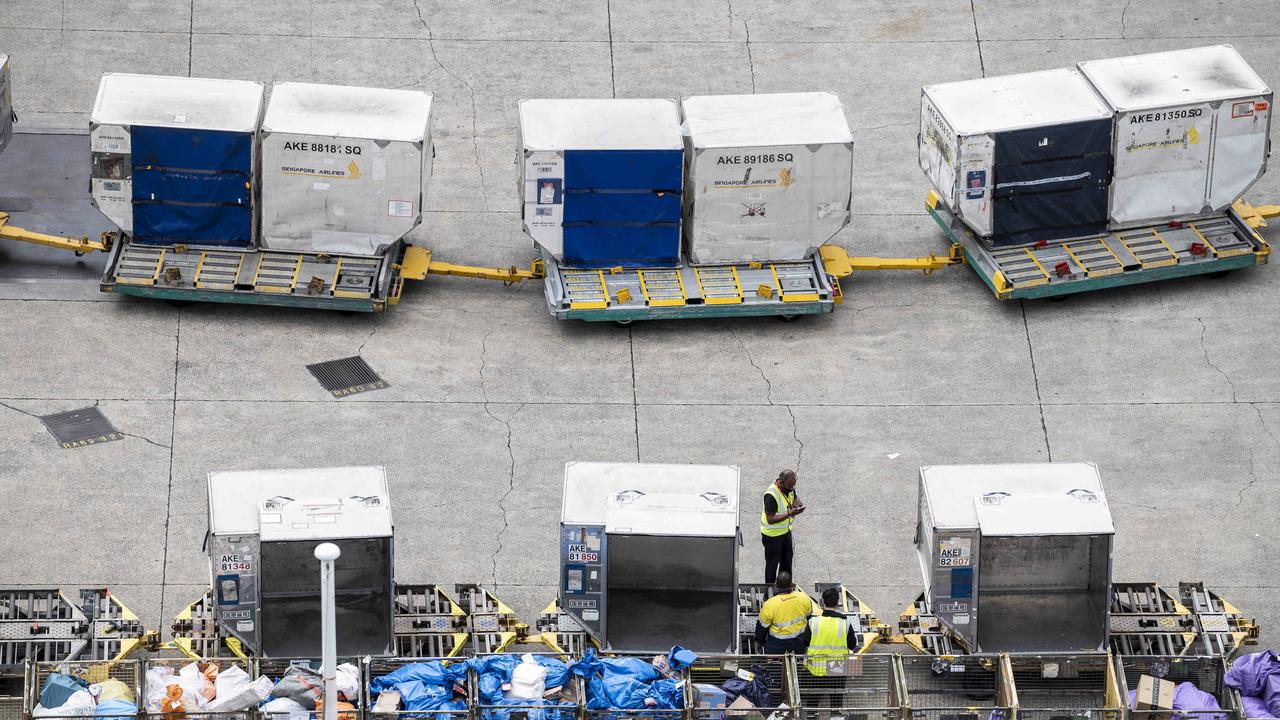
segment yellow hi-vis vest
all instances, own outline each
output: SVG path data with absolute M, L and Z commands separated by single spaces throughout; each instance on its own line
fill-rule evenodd
M 824 676 L 828 675 L 829 660 L 845 660 L 850 652 L 847 645 L 849 626 L 847 619 L 842 617 L 832 617 L 822 616 L 810 618 L 809 623 L 811 634 L 806 654 L 805 666 L 811 675 Z
M 789 517 L 778 523 L 769 523 L 767 510 L 762 507 L 760 526 L 761 533 L 766 536 L 777 537 L 790 532 L 793 519 Z M 784 494 L 775 483 L 770 483 L 763 496 L 774 496 L 778 513 L 783 513 L 791 509 L 794 501 L 794 492 Z
M 790 639 L 801 635 L 813 610 L 812 600 L 801 590 L 794 590 L 790 592 L 773 596 L 764 603 L 759 614 L 759 622 L 766 627 L 771 636 L 780 639 Z

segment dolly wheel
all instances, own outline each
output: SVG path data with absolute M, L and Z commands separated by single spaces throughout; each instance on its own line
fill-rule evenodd
M 612 321 L 614 326 L 621 328 L 626 328 L 632 325 L 636 321 L 633 319 L 628 320 L 618 320 Z
M 793 314 L 783 314 L 777 316 L 780 321 L 789 323 L 794 321 L 798 319 L 801 315 Z

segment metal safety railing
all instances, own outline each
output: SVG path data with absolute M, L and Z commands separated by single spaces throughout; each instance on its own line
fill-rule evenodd
M 1225 685 L 1226 663 L 1221 657 L 1178 656 L 1174 657 L 1120 657 L 1115 660 L 1121 693 L 1127 698 L 1130 692 L 1136 691 L 1142 676 L 1168 681 L 1175 685 L 1175 706 L 1179 695 L 1196 695 L 1183 688 L 1180 693 L 1178 687 L 1189 682 L 1197 691 L 1210 694 L 1218 708 L 1196 709 L 1178 707 L 1173 715 L 1182 720 L 1241 720 L 1243 714 L 1238 693 Z M 1126 720 L 1166 720 L 1172 714 L 1165 710 L 1139 710 L 1130 708 Z
M 1088 718 L 1092 720 L 1123 720 L 1124 705 L 1111 656 L 1107 654 L 1074 656 L 1034 655 L 1029 656 L 1017 655 L 1009 658 L 1016 695 L 1018 720 L 1059 720 L 1065 718 Z
M 995 655 L 948 657 L 898 656 L 897 660 L 903 688 L 908 717 L 917 720 L 1011 720 L 1017 703 L 1013 679 L 1007 657 Z
M 438 694 L 450 693 L 446 701 L 461 703 L 462 708 L 435 709 L 427 713 L 420 709 L 406 709 L 405 702 L 414 703 L 414 699 L 401 697 L 394 691 L 375 692 L 372 686 L 374 681 L 407 668 L 406 676 L 416 669 L 422 676 L 444 675 L 443 669 L 463 664 L 465 660 L 446 657 L 414 657 L 410 658 L 367 658 L 363 666 L 362 690 L 363 700 L 360 706 L 366 711 L 366 717 L 383 720 L 396 720 L 402 717 L 417 718 L 429 715 L 436 720 L 464 720 L 472 717 L 473 703 L 469 674 L 464 672 L 459 679 L 462 686 L 455 688 L 453 682 L 441 688 Z M 388 698 L 380 700 L 382 693 L 387 693 Z
M 850 654 L 811 660 L 800 657 L 795 658 L 793 675 L 796 680 L 796 699 L 802 720 L 828 720 L 835 717 L 848 718 L 852 716 L 869 720 L 902 720 L 905 716 L 905 689 L 893 654 Z

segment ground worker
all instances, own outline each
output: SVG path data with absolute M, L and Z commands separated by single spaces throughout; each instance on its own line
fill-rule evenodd
M 774 482 L 769 485 L 764 494 L 760 526 L 765 558 L 765 583 L 774 583 L 780 570 L 791 574 L 793 570 L 793 542 L 791 530 L 793 518 L 803 512 L 805 508 L 795 491 L 797 477 L 794 471 L 788 469 L 782 471 Z
M 813 611 L 813 603 L 809 596 L 794 586 L 790 571 L 779 571 L 774 585 L 776 594 L 767 600 L 761 608 L 755 633 L 757 645 L 762 646 L 764 654 L 804 653 L 807 647 L 805 635 L 808 628 L 808 621 Z
M 807 645 L 805 666 L 810 674 L 819 677 L 824 677 L 830 674 L 845 675 L 844 662 L 852 651 L 856 651 L 859 646 L 857 634 L 851 630 L 850 623 L 844 614 L 836 609 L 840 605 L 841 594 L 838 588 L 829 588 L 822 593 L 822 615 L 809 618 L 806 635 Z

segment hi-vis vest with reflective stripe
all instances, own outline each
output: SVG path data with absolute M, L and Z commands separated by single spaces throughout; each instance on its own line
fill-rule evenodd
M 810 618 L 809 623 L 811 634 L 810 641 L 806 653 L 806 667 L 813 676 L 826 676 L 828 672 L 828 661 L 833 660 L 843 660 L 848 657 L 850 651 L 847 646 L 849 626 L 847 618 L 822 616 Z
M 785 534 L 791 530 L 792 518 L 787 518 L 778 523 L 769 523 L 767 509 L 762 508 L 760 523 L 761 533 L 766 536 L 775 537 Z M 782 513 L 791 508 L 794 496 L 794 492 L 784 495 L 775 483 L 771 483 L 766 490 L 764 496 L 773 496 L 777 504 L 777 513 Z
M 812 600 L 802 591 L 794 590 L 788 593 L 776 595 L 768 599 L 762 607 L 759 616 L 760 623 L 766 626 L 771 637 L 782 639 L 791 639 L 801 635 L 813 610 Z

